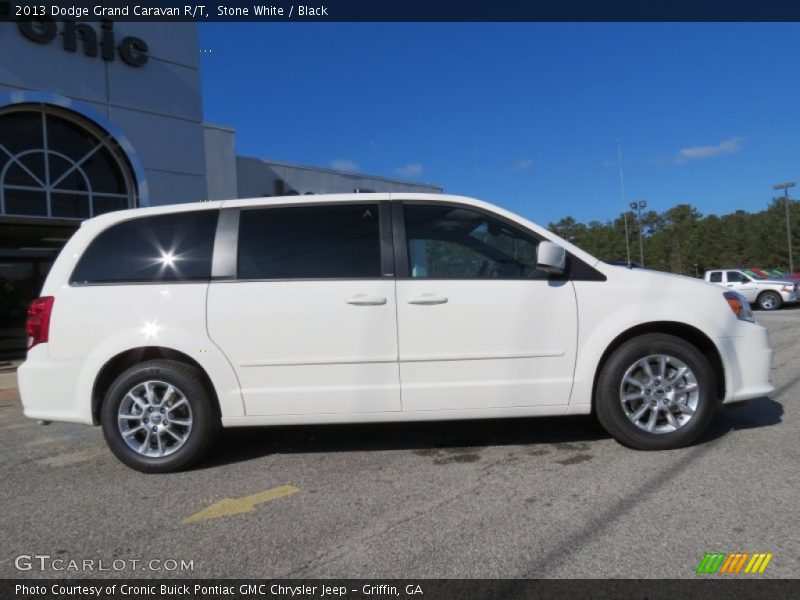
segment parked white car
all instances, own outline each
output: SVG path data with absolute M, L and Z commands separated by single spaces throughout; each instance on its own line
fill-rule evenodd
M 740 293 L 748 303 L 757 305 L 761 309 L 767 311 L 780 309 L 784 304 L 795 303 L 800 300 L 797 282 L 784 280 L 759 279 L 739 269 L 720 269 L 706 271 L 704 277 L 705 281 L 727 287 Z
M 535 224 L 498 207 L 470 198 L 423 194 L 362 194 L 208 202 L 114 212 L 84 222 L 56 259 L 39 298 L 30 307 L 28 358 L 19 370 L 20 395 L 28 418 L 101 425 L 110 449 L 127 465 L 146 472 L 185 469 L 207 450 L 221 426 L 373 422 L 596 414 L 610 433 L 623 444 L 640 449 L 669 449 L 692 443 L 705 429 L 718 405 L 769 394 L 771 350 L 766 329 L 755 323 L 743 296 L 689 278 L 607 265 Z

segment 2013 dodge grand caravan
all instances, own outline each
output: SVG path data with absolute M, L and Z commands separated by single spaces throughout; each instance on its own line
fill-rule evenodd
M 159 472 L 183 469 L 204 455 L 221 426 L 363 422 L 595 414 L 619 442 L 638 449 L 669 449 L 692 443 L 705 429 L 718 405 L 768 394 L 771 351 L 766 330 L 754 322 L 747 302 L 738 294 L 694 279 L 607 265 L 537 225 L 498 207 L 469 198 L 422 194 L 359 194 L 211 202 L 114 212 L 84 222 L 52 266 L 41 296 L 28 309 L 29 357 L 19 370 L 21 395 L 27 417 L 101 425 L 109 446 L 119 459 L 137 470 Z

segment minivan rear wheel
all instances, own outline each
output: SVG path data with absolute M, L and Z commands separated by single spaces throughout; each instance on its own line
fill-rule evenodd
M 205 386 L 200 372 L 193 366 L 170 360 L 151 360 L 130 367 L 117 377 L 106 394 L 101 411 L 101 424 L 106 441 L 113 453 L 126 465 L 143 472 L 170 472 L 187 468 L 199 460 L 210 448 L 219 430 L 219 417 L 213 400 Z
M 683 447 L 695 441 L 707 427 L 719 402 L 714 374 L 708 359 L 696 348 L 681 338 L 664 334 L 647 334 L 629 340 L 616 349 L 606 362 L 598 378 L 596 393 L 596 413 L 601 423 L 614 438 L 624 445 L 641 450 L 661 450 Z

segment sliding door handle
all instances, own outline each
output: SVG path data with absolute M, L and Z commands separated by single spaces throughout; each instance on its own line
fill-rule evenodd
M 409 304 L 424 305 L 436 305 L 448 302 L 448 298 L 439 294 L 431 293 L 426 293 L 424 294 L 418 295 L 410 297 L 407 301 Z
M 365 294 L 357 294 L 345 300 L 348 304 L 359 306 L 368 306 L 383 305 L 387 303 L 387 297 Z

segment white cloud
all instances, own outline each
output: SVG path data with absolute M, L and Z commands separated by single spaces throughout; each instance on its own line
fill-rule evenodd
M 535 163 L 534 159 L 530 158 L 523 158 L 518 160 L 514 163 L 512 167 L 514 171 L 525 171 L 529 170 L 533 167 Z
M 351 160 L 347 159 L 335 159 L 330 162 L 331 168 L 342 171 L 356 171 L 359 169 L 359 165 L 355 162 Z
M 420 175 L 423 171 L 423 166 L 419 163 L 411 163 L 404 166 L 395 169 L 395 173 L 404 177 L 415 177 Z
M 737 152 L 741 147 L 746 138 L 742 137 L 733 137 L 714 145 L 688 147 L 680 150 L 674 159 L 674 163 L 684 163 L 695 160 L 700 160 L 726 154 L 731 154 Z
M 618 162 L 617 160 L 605 160 L 601 161 L 601 166 L 608 168 L 611 167 L 617 166 Z

